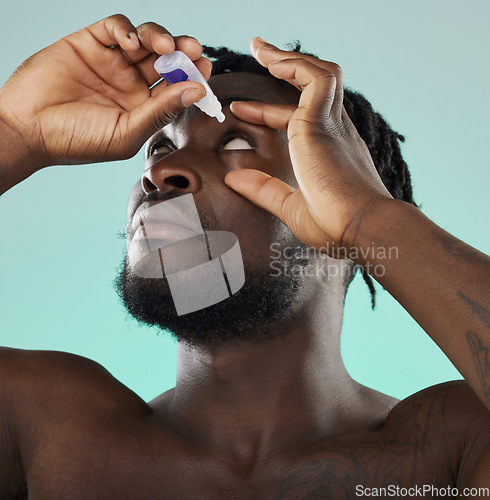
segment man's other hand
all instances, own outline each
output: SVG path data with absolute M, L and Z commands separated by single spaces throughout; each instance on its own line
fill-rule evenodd
M 287 132 L 291 160 L 299 187 L 295 189 L 278 179 L 256 170 L 234 170 L 227 175 L 225 183 L 257 205 L 269 211 L 285 223 L 299 239 L 309 246 L 319 249 L 329 248 L 332 255 L 341 257 L 344 252 L 337 253 L 336 249 L 354 246 L 355 228 L 366 214 L 376 209 L 380 205 L 394 200 L 380 179 L 366 145 L 359 135 L 343 106 L 342 72 L 337 64 L 299 53 L 280 50 L 256 37 L 251 44 L 252 53 L 259 63 L 268 68 L 272 75 L 288 82 L 301 92 L 298 105 L 273 104 L 249 101 L 232 103 L 231 110 L 238 118 L 248 122 L 266 126 Z

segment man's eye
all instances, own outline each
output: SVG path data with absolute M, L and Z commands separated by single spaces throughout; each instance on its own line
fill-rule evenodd
M 161 145 L 153 148 L 150 156 L 152 156 L 164 154 L 168 154 L 172 151 L 170 147 L 166 145 Z
M 249 142 L 247 140 L 240 138 L 234 138 L 230 140 L 221 148 L 224 150 L 240 150 L 253 149 Z

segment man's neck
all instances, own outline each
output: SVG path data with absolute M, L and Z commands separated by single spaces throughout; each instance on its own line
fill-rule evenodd
M 278 328 L 288 328 L 288 332 L 277 339 L 256 344 L 245 342 L 225 345 L 194 348 L 181 344 L 179 348 L 177 385 L 175 389 L 165 397 L 166 412 L 183 434 L 210 451 L 238 462 L 251 460 L 298 444 L 305 445 L 315 442 L 324 437 L 360 426 L 359 408 L 366 395 L 365 389 L 348 375 L 340 355 L 340 331 L 342 319 L 342 304 L 337 297 L 329 297 L 320 304 L 310 304 L 297 312 Z M 152 404 L 158 405 L 158 398 Z

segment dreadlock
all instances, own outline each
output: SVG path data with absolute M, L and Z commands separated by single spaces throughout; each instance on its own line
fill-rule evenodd
M 404 137 L 393 130 L 380 114 L 375 112 L 370 102 L 358 92 L 345 88 L 343 103 L 346 111 L 369 150 L 376 168 L 385 186 L 393 197 L 417 206 L 413 198 L 411 179 L 408 167 L 401 154 L 400 144 L 405 141 Z M 238 72 L 249 72 L 263 75 L 274 78 L 267 69 L 258 63 L 253 56 L 233 51 L 225 47 L 217 48 L 203 45 L 203 52 L 207 57 L 214 58 L 211 76 L 225 73 Z M 372 308 L 375 309 L 375 297 L 376 291 L 373 281 L 363 269 L 362 276 L 370 291 Z M 301 51 L 301 46 L 298 41 L 289 46 L 289 50 L 316 57 L 316 55 Z M 276 79 L 281 86 L 288 87 L 289 83 L 282 80 Z

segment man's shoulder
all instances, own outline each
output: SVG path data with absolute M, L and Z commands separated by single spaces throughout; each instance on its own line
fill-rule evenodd
M 59 351 L 24 350 L 1 347 L 0 352 L 0 398 L 9 402 L 10 411 L 20 423 L 31 415 L 35 415 L 39 418 L 43 413 L 53 411 L 60 412 L 74 410 L 78 406 L 82 406 L 87 410 L 92 406 L 100 409 L 104 406 L 116 408 L 118 406 L 129 408 L 134 405 L 148 408 L 145 403 L 134 393 L 111 375 L 102 365 L 90 359 L 77 355 Z
M 42 385 L 48 386 L 55 380 L 60 384 L 77 382 L 86 383 L 96 378 L 103 378 L 110 375 L 101 365 L 85 357 L 61 351 L 37 350 L 30 350 L 0 347 L 0 374 L 3 388 L 15 383 L 16 391 L 29 390 L 30 387 L 35 385 L 38 391 Z M 57 389 L 51 385 L 51 389 Z
M 422 455 L 434 455 L 435 459 L 441 461 L 441 466 L 447 467 L 454 473 L 457 484 L 466 485 L 481 456 L 490 445 L 490 413 L 465 380 L 456 380 L 435 385 L 422 390 L 400 401 L 391 411 L 385 421 L 384 426 L 390 434 L 404 435 Z
M 128 418 L 135 421 L 151 411 L 144 401 L 112 376 L 106 369 L 96 362 L 78 355 L 55 351 L 42 351 L 0 348 L 0 498 L 22 497 L 26 490 L 27 465 L 38 462 L 46 449 L 61 451 L 64 442 L 78 442 L 79 454 L 83 449 L 83 439 L 115 422 Z
M 448 426 L 455 429 L 459 428 L 470 427 L 470 422 L 467 418 L 471 418 L 471 427 L 474 428 L 475 420 L 484 427 L 490 423 L 490 413 L 465 380 L 454 380 L 428 387 L 402 400 L 392 408 L 386 420 L 387 425 L 394 422 L 398 425 L 404 420 L 411 421 L 415 418 L 422 417 L 427 423 L 437 420 L 439 425 Z
M 0 347 L 0 368 L 4 381 L 8 381 L 8 377 L 15 377 L 19 379 L 26 375 L 29 378 L 33 371 L 43 370 L 37 375 L 55 375 L 62 369 L 65 373 L 74 374 L 81 371 L 96 370 L 101 371 L 105 370 L 101 365 L 96 362 L 82 356 L 61 351 L 43 350 L 31 350 L 6 347 Z M 41 381 L 43 377 L 38 377 L 37 382 Z
M 371 390 L 365 390 L 365 405 L 357 409 L 365 424 L 361 425 L 359 418 L 355 420 L 356 425 L 352 430 L 327 436 L 314 445 L 304 456 L 296 456 L 295 465 L 290 467 L 287 477 L 280 480 L 285 495 L 297 488 L 303 498 L 305 487 L 317 492 L 322 490 L 325 498 L 354 498 L 358 493 L 353 491 L 356 484 L 370 489 L 396 485 L 407 488 L 420 484 L 432 485 L 442 488 L 451 485 L 467 485 L 489 437 L 490 421 L 488 412 L 465 382 L 455 381 L 428 388 L 398 402 L 392 398 Z

